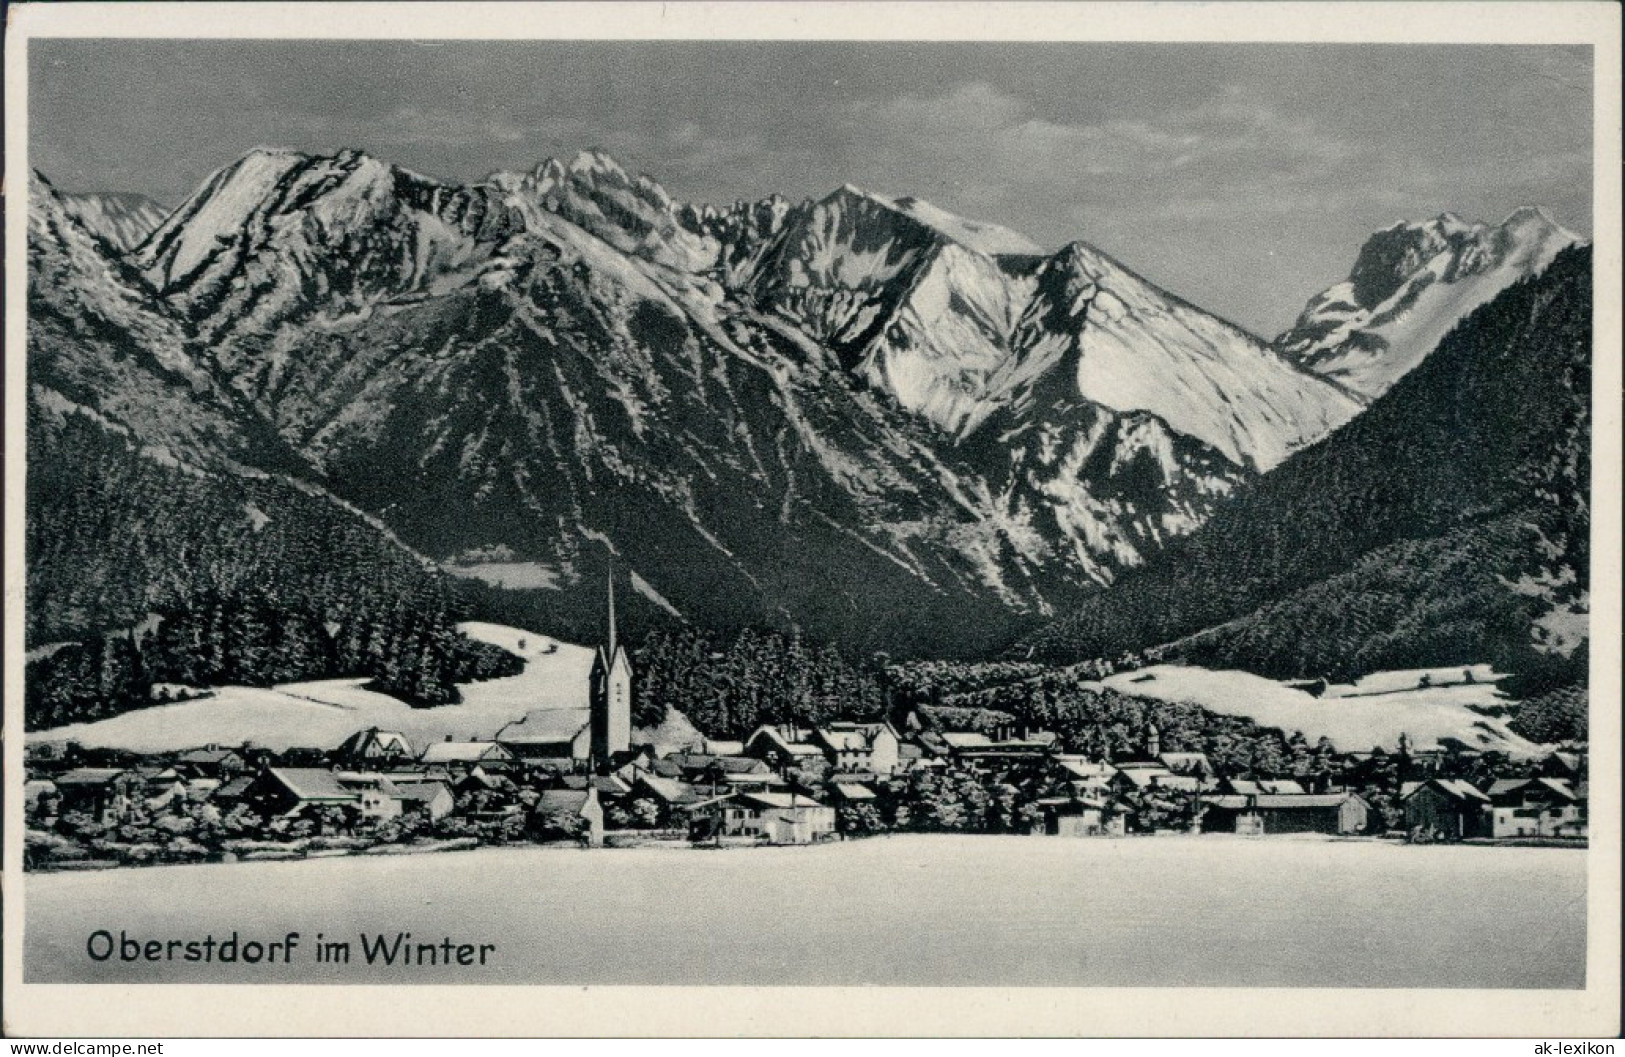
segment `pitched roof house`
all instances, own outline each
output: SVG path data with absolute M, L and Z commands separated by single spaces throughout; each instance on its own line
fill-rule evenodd
M 346 806 L 354 808 L 363 816 L 385 818 L 401 814 L 402 802 L 394 784 L 385 776 L 376 773 L 346 772 L 317 768 L 264 768 L 251 782 L 242 799 L 264 815 L 282 815 L 313 806 Z
M 359 768 L 387 765 L 414 759 L 415 749 L 405 735 L 397 731 L 384 730 L 375 727 L 353 733 L 332 752 L 331 758 L 340 765 Z
M 584 790 L 554 789 L 542 793 L 530 816 L 529 825 L 532 831 L 544 839 L 580 839 L 592 847 L 603 842 L 604 813 L 596 789 L 590 786 Z
M 531 711 L 519 722 L 506 725 L 497 732 L 496 739 L 516 757 L 532 763 L 543 761 L 585 761 L 590 757 L 592 749 L 591 712 L 586 709 L 548 709 Z
M 1565 779 L 1546 777 L 1498 780 L 1486 791 L 1490 801 L 1490 836 L 1497 838 L 1524 837 L 1585 837 L 1588 829 L 1585 806 L 1578 792 Z
M 824 749 L 810 741 L 813 732 L 802 729 L 765 725 L 760 727 L 746 740 L 745 754 L 776 767 L 798 766 L 810 760 L 824 757 Z
M 455 807 L 455 797 L 449 784 L 444 779 L 416 778 L 404 780 L 396 779 L 391 780 L 402 803 L 403 811 L 424 811 L 431 820 L 437 820 L 450 814 Z
M 1466 780 L 1433 778 L 1413 785 L 1407 782 L 1403 797 L 1406 829 L 1436 834 L 1449 839 L 1462 839 L 1489 836 L 1491 832 L 1490 798 Z
M 835 833 L 835 810 L 803 795 L 783 792 L 751 792 L 730 794 L 702 801 L 688 807 L 695 821 L 691 825 L 691 836 L 697 837 L 715 834 L 727 837 L 746 837 L 777 844 L 807 844 Z
M 814 732 L 812 742 L 822 748 L 832 767 L 837 771 L 856 772 L 860 771 L 888 775 L 898 769 L 900 738 L 888 722 L 874 723 L 833 723 Z
M 176 759 L 176 767 L 188 776 L 221 779 L 226 779 L 242 772 L 247 766 L 247 762 L 240 753 L 233 749 L 211 746 L 182 752 Z

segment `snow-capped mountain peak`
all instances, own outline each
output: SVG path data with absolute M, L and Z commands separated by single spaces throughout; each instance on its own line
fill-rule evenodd
M 1539 207 L 1525 205 L 1496 225 L 1466 220 L 1449 211 L 1427 221 L 1402 221 L 1373 234 L 1362 247 L 1348 278 L 1312 298 L 1294 326 L 1275 340 L 1276 350 L 1304 368 L 1324 375 L 1373 400 L 1417 365 L 1459 320 L 1519 279 L 1544 269 L 1562 248 L 1584 241 Z

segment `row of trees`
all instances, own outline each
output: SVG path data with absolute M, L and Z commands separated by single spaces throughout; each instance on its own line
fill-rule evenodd
M 225 684 L 264 686 L 291 681 L 347 676 L 370 676 L 377 688 L 422 708 L 460 701 L 457 683 L 517 674 L 523 661 L 505 651 L 460 634 L 446 611 L 420 610 L 410 599 L 385 609 L 348 607 L 332 621 L 263 593 L 228 596 L 213 594 L 197 599 L 192 608 L 159 614 L 136 631 L 92 636 L 44 652 L 27 665 L 25 697 L 28 726 L 35 730 L 104 718 L 168 700 L 170 686 L 185 694 L 196 688 Z

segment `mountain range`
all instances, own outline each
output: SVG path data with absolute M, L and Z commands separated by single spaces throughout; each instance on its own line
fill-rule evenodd
M 1294 330 L 1269 343 L 1167 292 L 1086 242 L 1047 252 L 1014 232 L 952 216 L 922 201 L 845 188 L 796 205 L 776 197 L 718 207 L 686 204 L 597 151 L 464 185 L 424 177 L 353 150 L 327 156 L 258 149 L 215 173 L 170 214 L 119 195 L 60 195 L 42 179 L 31 189 L 30 426 L 74 414 L 195 476 L 291 481 L 397 553 L 491 586 L 484 602 L 562 631 L 594 617 L 606 557 L 628 572 L 645 620 L 679 618 L 706 625 L 787 624 L 862 649 L 983 655 L 1098 596 L 1355 418 L 1426 357 L 1434 335 L 1575 240 L 1539 213 L 1519 213 L 1496 229 L 1446 217 L 1373 235 L 1348 281 L 1314 300 Z M 33 640 L 128 618 L 133 610 L 64 605 Z

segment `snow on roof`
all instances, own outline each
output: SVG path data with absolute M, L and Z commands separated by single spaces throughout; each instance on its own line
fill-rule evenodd
M 844 730 L 829 728 L 820 728 L 814 736 L 826 746 L 835 751 L 859 752 L 868 750 L 871 746 L 872 738 L 860 730 Z
M 1349 793 L 1328 793 L 1324 794 L 1267 794 L 1256 797 L 1256 803 L 1259 808 L 1289 809 L 1294 808 L 1319 808 L 1338 807 L 1350 800 L 1359 798 Z
M 217 763 L 222 762 L 228 758 L 238 755 L 236 751 L 230 748 L 220 749 L 197 748 L 184 752 L 177 757 L 178 762 L 193 763 Z
M 778 792 L 749 792 L 737 794 L 737 799 L 743 802 L 772 809 L 803 808 L 820 808 L 824 806 L 804 795 Z
M 658 798 L 669 803 L 674 803 L 693 798 L 693 792 L 690 787 L 674 779 L 648 774 L 640 774 L 635 785 L 641 785 L 655 793 Z
M 800 729 L 790 730 L 788 739 L 785 732 L 776 727 L 764 725 L 756 730 L 747 741 L 747 747 L 759 738 L 765 737 L 782 750 L 792 755 L 821 755 L 822 751 L 819 747 L 807 743 L 807 739 L 812 735 L 811 731 Z
M 58 785 L 89 785 L 106 784 L 125 774 L 125 770 L 118 768 L 76 768 L 57 777 L 56 781 Z
M 329 800 L 352 801 L 358 798 L 358 790 L 341 782 L 338 772 L 322 768 L 269 768 L 266 772 L 301 800 Z
M 571 815 L 580 814 L 584 809 L 591 795 L 591 790 L 581 790 L 555 789 L 542 792 L 535 809 L 536 813 L 546 816 Z
M 420 759 L 424 763 L 468 762 L 511 758 L 512 754 L 496 742 L 462 742 L 448 741 L 433 743 L 426 748 Z
M 1402 798 L 1407 798 L 1428 786 L 1438 789 L 1453 799 L 1466 800 L 1487 801 L 1489 797 L 1466 780 L 1434 778 L 1426 782 L 1407 782 L 1402 785 Z

